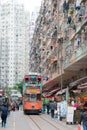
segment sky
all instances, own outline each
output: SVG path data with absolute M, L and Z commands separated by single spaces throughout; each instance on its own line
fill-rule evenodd
M 20 3 L 23 3 L 25 8 L 25 10 L 32 12 L 33 11 L 35 7 L 37 7 L 41 5 L 41 1 L 43 0 L 17 0 L 19 4 Z

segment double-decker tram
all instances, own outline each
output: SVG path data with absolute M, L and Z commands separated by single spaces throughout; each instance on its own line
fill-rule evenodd
M 25 75 L 24 77 L 23 84 L 23 109 L 25 114 L 30 113 L 40 113 L 42 109 L 42 103 L 41 99 L 42 89 L 42 84 L 41 80 L 42 78 L 40 74 L 36 73 L 30 73 L 29 75 Z

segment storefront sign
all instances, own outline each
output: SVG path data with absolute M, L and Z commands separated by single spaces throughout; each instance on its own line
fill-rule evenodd
M 67 102 L 66 101 L 62 101 L 61 103 L 60 101 L 60 107 L 61 117 L 66 117 L 67 109 Z
M 74 123 L 73 122 L 74 112 L 75 108 L 71 106 L 69 106 L 67 107 L 67 111 L 66 122 Z

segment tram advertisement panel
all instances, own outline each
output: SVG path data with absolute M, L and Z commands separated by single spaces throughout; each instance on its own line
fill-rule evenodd
M 40 88 L 32 88 L 26 87 L 26 94 L 35 93 L 40 93 Z

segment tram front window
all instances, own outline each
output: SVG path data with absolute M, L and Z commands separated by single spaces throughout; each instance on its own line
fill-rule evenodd
M 38 78 L 37 81 L 39 83 L 41 83 L 41 78 Z
M 29 83 L 32 84 L 36 84 L 37 80 L 36 82 L 36 78 L 30 78 Z
M 27 94 L 25 97 L 25 101 L 36 102 L 36 101 L 40 101 L 41 99 L 41 94 Z
M 30 101 L 30 94 L 27 94 L 25 97 L 25 101 Z
M 36 101 L 36 94 L 31 94 L 31 98 L 30 101 L 34 101 L 32 102 Z

